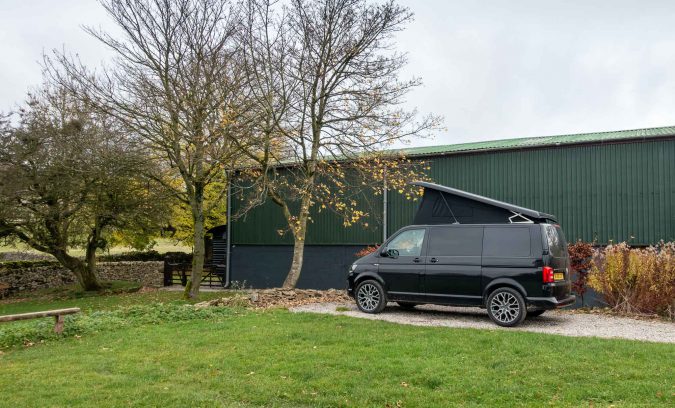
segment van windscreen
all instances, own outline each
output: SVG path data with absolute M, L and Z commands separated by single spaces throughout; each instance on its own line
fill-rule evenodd
M 565 257 L 567 249 L 567 244 L 564 235 L 560 226 L 558 225 L 544 224 L 544 229 L 550 254 L 555 257 Z

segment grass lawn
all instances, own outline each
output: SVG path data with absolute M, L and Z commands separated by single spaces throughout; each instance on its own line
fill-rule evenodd
M 130 293 L 100 294 L 96 292 L 85 292 L 75 284 L 57 288 L 20 293 L 10 298 L 0 300 L 0 315 L 21 313 L 62 308 L 79 307 L 85 312 L 90 312 L 96 310 L 110 310 L 120 307 L 160 302 L 165 303 L 173 302 L 184 303 L 182 291 L 157 291 L 137 293 L 140 285 L 136 283 L 126 282 L 113 282 L 114 287 L 109 291 L 126 292 Z M 202 292 L 199 301 L 207 300 L 224 296 L 222 292 Z
M 267 312 L 232 310 L 215 318 L 129 327 L 55 341 L 33 347 L 8 349 L 0 357 L 0 406 L 16 407 L 43 406 L 277 406 L 288 407 L 307 406 L 404 407 L 464 405 L 539 406 L 545 405 L 588 406 L 673 406 L 675 399 L 674 345 L 602 339 L 576 338 L 520 332 L 415 327 L 336 316 L 290 313 L 281 309 Z M 111 308 L 114 303 L 127 304 L 129 296 L 146 303 L 154 300 L 145 294 L 115 295 L 93 307 Z

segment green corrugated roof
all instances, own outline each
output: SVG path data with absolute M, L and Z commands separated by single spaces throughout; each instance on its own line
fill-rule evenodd
M 489 150 L 523 149 L 533 147 L 555 146 L 572 144 L 614 142 L 623 140 L 657 138 L 662 137 L 675 136 L 675 126 L 664 127 L 614 131 L 536 137 L 508 139 L 456 144 L 408 148 L 396 150 L 408 156 L 420 156 L 459 153 Z
M 396 155 L 400 153 L 408 157 L 467 153 L 485 151 L 523 149 L 536 147 L 557 146 L 588 143 L 618 142 L 622 140 L 649 139 L 665 137 L 675 137 L 675 126 L 613 131 L 560 135 L 506 139 L 468 143 L 393 149 L 384 150 L 384 153 Z M 283 167 L 297 163 L 291 159 L 281 160 L 277 165 Z M 337 157 L 332 160 L 342 161 L 350 159 L 344 157 Z

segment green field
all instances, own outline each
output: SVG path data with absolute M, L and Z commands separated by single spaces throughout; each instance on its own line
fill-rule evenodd
M 160 253 L 173 252 L 192 252 L 191 247 L 182 244 L 176 243 L 168 239 L 158 239 L 156 245 L 154 245 L 152 249 Z M 13 252 L 26 252 L 38 254 L 44 254 L 33 249 L 22 243 L 18 243 L 14 245 L 0 245 L 0 253 Z M 116 246 L 100 253 L 101 255 L 106 254 L 116 254 L 134 251 L 134 249 L 130 247 Z M 78 248 L 74 248 L 69 251 L 70 254 L 74 256 L 84 256 L 84 249 Z
M 207 317 L 177 321 L 172 318 L 118 328 L 102 326 L 95 332 L 53 340 L 31 347 L 13 346 L 0 355 L 0 406 L 15 407 L 48 406 L 206 406 L 278 406 L 282 407 L 315 406 L 393 407 L 496 406 L 673 406 L 675 400 L 674 345 L 617 340 L 566 337 L 522 332 L 416 327 L 337 316 L 290 313 L 284 310 L 258 311 L 239 309 L 223 309 Z M 156 301 L 180 303 L 176 293 L 148 294 L 113 295 L 98 303 L 88 300 L 90 309 L 112 312 L 88 312 L 87 320 L 94 321 L 97 313 L 116 313 L 135 303 L 146 308 L 158 307 Z M 25 303 L 1 304 L 0 313 L 34 309 L 40 300 L 33 299 Z

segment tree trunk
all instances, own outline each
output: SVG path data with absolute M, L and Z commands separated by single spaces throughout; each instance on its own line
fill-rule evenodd
M 85 260 L 86 264 L 82 273 L 82 279 L 84 290 L 98 290 L 102 288 L 96 272 L 96 251 L 99 245 L 101 230 L 97 221 L 93 236 L 90 239 L 86 247 Z
M 102 286 L 97 276 L 94 262 L 91 266 L 77 258 L 71 256 L 63 250 L 57 250 L 52 253 L 63 266 L 72 271 L 81 287 L 87 291 L 101 290 Z M 88 246 L 87 252 L 90 252 Z M 87 253 L 87 257 L 91 256 Z
M 202 201 L 199 196 L 192 206 L 192 210 L 194 230 L 193 241 L 193 256 L 191 272 L 191 284 L 186 294 L 190 299 L 194 299 L 198 298 L 204 263 L 205 253 L 205 231 L 203 207 L 203 199 Z
M 296 238 L 294 243 L 293 258 L 291 267 L 287 276 L 283 284 L 283 289 L 290 289 L 295 288 L 299 279 L 303 263 L 304 257 L 304 232 L 302 240 Z
M 82 269 L 82 276 L 80 284 L 84 289 L 88 291 L 101 290 L 102 286 L 100 282 L 96 273 L 95 266 L 87 265 Z
M 293 228 L 294 232 L 294 248 L 292 264 L 288 274 L 283 284 L 283 289 L 290 289 L 295 288 L 300 277 L 302 267 L 304 258 L 304 248 L 307 229 L 307 224 L 309 216 L 309 211 L 310 199 L 308 195 L 302 198 L 301 208 L 296 226 Z

